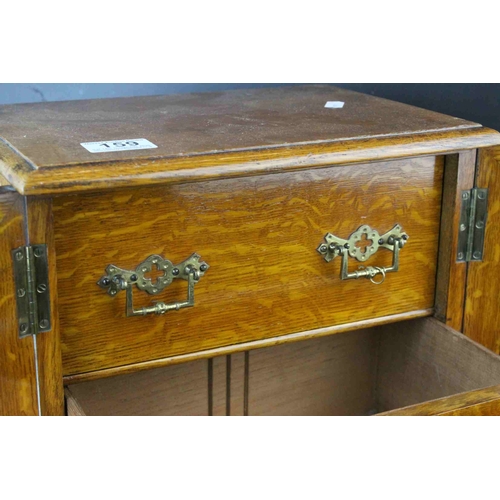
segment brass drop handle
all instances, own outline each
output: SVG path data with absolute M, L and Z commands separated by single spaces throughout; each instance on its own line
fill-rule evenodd
M 355 232 L 351 234 L 347 240 L 338 237 L 330 233 L 325 234 L 324 240 L 317 249 L 327 262 L 331 261 L 337 256 L 342 256 L 342 260 L 340 278 L 343 280 L 351 279 L 368 278 L 373 284 L 382 284 L 385 280 L 387 273 L 399 271 L 399 253 L 409 238 L 407 234 L 403 231 L 400 225 L 396 224 L 393 228 L 382 236 L 374 229 L 367 225 L 360 226 Z M 356 270 L 349 273 L 348 269 L 349 256 L 359 261 L 363 262 L 376 253 L 379 248 L 385 248 L 393 252 L 393 260 L 391 266 L 387 267 L 369 266 L 367 267 L 361 266 Z M 364 252 L 356 244 L 364 238 L 372 243 L 366 246 Z M 381 279 L 376 279 L 377 274 L 381 276 Z
M 164 314 L 168 311 L 194 306 L 194 287 L 210 266 L 204 262 L 200 262 L 200 256 L 194 252 L 188 259 L 177 265 L 172 264 L 172 262 L 158 255 L 151 255 L 134 270 L 126 270 L 113 265 L 108 265 L 106 269 L 107 274 L 101 277 L 97 283 L 101 288 L 105 289 L 110 296 L 114 297 L 122 290 L 126 290 L 126 317 L 141 316 L 152 314 Z M 133 303 L 133 285 L 151 295 L 158 294 L 172 283 L 173 279 L 185 279 L 188 283 L 187 300 L 167 304 L 163 302 L 157 302 L 150 306 L 135 309 Z M 151 278 L 146 278 L 146 274 L 152 271 L 153 267 L 164 273 L 153 282 Z

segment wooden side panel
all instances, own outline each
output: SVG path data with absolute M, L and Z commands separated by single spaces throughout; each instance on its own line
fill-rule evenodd
M 248 411 L 250 415 L 284 416 L 291 415 L 366 415 L 375 411 L 375 398 L 374 385 L 378 336 L 376 331 L 368 329 L 310 341 L 264 349 L 250 352 L 249 395 Z
M 467 263 L 456 263 L 457 257 L 460 211 L 462 200 L 462 191 L 471 189 L 474 185 L 476 150 L 471 150 L 446 157 L 443 191 L 439 253 L 438 258 L 438 270 L 436 288 L 436 296 L 435 315 L 438 319 L 457 331 L 462 331 L 463 323 L 467 269 Z
M 227 368 L 230 367 L 230 363 L 231 356 L 220 356 L 212 359 L 212 365 L 213 369 L 212 374 L 212 416 L 223 416 L 227 415 L 228 406 L 227 395 L 227 384 L 229 377 Z
M 463 392 L 470 391 L 500 383 L 500 358 L 491 352 L 433 318 L 427 318 L 381 327 L 377 389 L 379 410 L 386 411 Z
M 52 204 L 51 199 L 35 198 L 27 198 L 27 218 L 30 244 L 46 243 L 48 250 L 49 277 L 51 300 L 52 326 L 51 331 L 38 335 L 36 341 L 38 358 L 41 406 L 42 415 L 64 415 L 64 401 L 62 371 L 62 365 L 59 324 L 57 293 L 57 278 L 55 244 L 53 227 Z
M 233 416 L 243 416 L 247 414 L 246 409 L 248 405 L 247 401 L 248 393 L 248 385 L 247 387 L 248 377 L 249 360 L 250 352 L 243 352 L 239 353 L 231 354 L 230 394 L 230 414 Z
M 16 193 L 0 193 L 0 273 L 1 277 L 0 282 L 0 415 L 38 415 L 38 403 L 36 386 L 35 356 L 32 336 L 19 340 L 15 295 L 16 291 L 13 276 L 13 269 L 11 257 L 11 250 L 25 244 L 25 239 L 23 229 L 23 199 Z
M 493 387 L 456 395 L 421 404 L 398 409 L 381 414 L 378 416 L 432 416 L 436 415 L 449 416 L 500 416 L 500 386 Z
M 500 307 L 500 147 L 490 148 L 491 149 L 480 150 L 476 183 L 477 188 L 489 188 L 488 212 L 485 235 L 483 262 L 470 262 L 468 274 L 464 329 L 464 334 L 495 352 L 500 354 L 500 323 L 499 319 Z
M 282 336 L 289 334 L 426 309 L 434 307 L 437 249 L 441 201 L 443 157 L 424 157 L 377 164 L 334 168 L 156 188 L 138 189 L 76 197 L 62 197 L 54 200 L 59 299 L 64 375 L 71 375 Z M 212 266 L 195 288 L 195 307 L 169 312 L 163 316 L 125 317 L 125 293 L 111 298 L 95 284 L 109 263 L 132 270 L 151 254 L 160 254 L 177 264 L 194 252 L 199 254 Z M 365 279 L 340 281 L 340 258 L 327 264 L 315 250 L 328 231 L 346 238 L 362 224 L 368 224 L 383 233 L 391 229 L 398 222 L 411 237 L 400 255 L 400 272 L 389 274 L 382 286 L 375 286 Z M 154 299 L 164 301 L 185 300 L 187 283 L 177 280 Z M 390 266 L 393 253 L 382 249 L 368 261 L 369 265 Z M 152 297 L 135 289 L 134 296 L 138 306 L 150 304 Z M 361 263 L 351 262 L 351 270 Z

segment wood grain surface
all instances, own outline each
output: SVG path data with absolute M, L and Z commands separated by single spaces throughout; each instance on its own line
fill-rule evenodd
M 30 244 L 46 244 L 48 249 L 49 283 L 52 327 L 50 332 L 39 334 L 36 339 L 39 371 L 40 393 L 41 413 L 46 416 L 59 415 L 64 415 L 64 401 L 62 371 L 62 362 L 60 340 L 57 292 L 57 277 L 55 245 L 52 208 L 51 199 L 39 197 L 28 197 L 26 201 L 26 223 Z
M 59 300 L 64 375 L 70 375 L 209 349 L 389 315 L 432 308 L 434 295 L 443 167 L 443 157 L 427 157 L 375 165 L 363 165 L 231 180 L 58 198 L 54 200 Z M 109 263 L 132 270 L 149 255 L 159 253 L 176 264 L 194 252 L 199 254 L 212 266 L 195 288 L 195 307 L 167 313 L 163 316 L 125 318 L 125 293 L 111 299 L 96 283 Z M 382 286 L 375 286 L 365 279 L 340 281 L 340 258 L 327 264 L 315 250 L 328 231 L 346 238 L 362 224 L 369 224 L 384 234 L 398 222 L 411 237 L 401 254 L 400 271 L 388 275 Z M 168 302 L 186 298 L 186 283 L 178 279 L 156 299 Z M 367 262 L 371 265 L 390 266 L 393 253 L 382 249 Z M 134 296 L 138 306 L 150 304 L 151 297 L 136 289 Z M 350 268 L 358 268 L 356 260 Z
M 467 293 L 465 309 L 464 331 L 466 335 L 497 353 L 500 353 L 500 326 L 499 322 L 500 304 L 500 163 L 500 147 L 481 150 L 479 154 L 479 158 L 476 184 L 478 188 L 488 188 L 488 212 L 486 224 L 483 260 L 479 262 L 470 261 L 467 282 Z
M 443 194 L 438 262 L 438 271 L 437 276 L 435 313 L 436 317 L 457 331 L 462 331 L 465 301 L 465 295 L 468 264 L 464 262 L 457 262 L 459 228 L 462 199 L 462 191 L 472 189 L 474 185 L 476 154 L 476 150 L 471 150 L 446 157 L 443 187 Z
M 38 415 L 38 402 L 36 386 L 35 358 L 33 341 L 33 337 L 19 338 L 17 314 L 15 295 L 16 291 L 14 280 L 11 250 L 25 244 L 24 225 L 24 212 L 23 199 L 16 193 L 1 193 L 0 198 L 0 272 L 2 276 L 0 283 L 0 415 Z

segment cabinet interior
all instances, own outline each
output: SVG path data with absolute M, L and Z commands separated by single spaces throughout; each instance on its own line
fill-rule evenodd
M 371 415 L 452 395 L 500 384 L 500 357 L 432 318 L 423 318 L 240 353 L 165 367 L 70 385 L 67 389 L 67 406 L 69 415 L 302 415 Z

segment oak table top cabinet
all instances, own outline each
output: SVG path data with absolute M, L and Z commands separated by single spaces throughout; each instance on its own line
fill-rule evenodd
M 500 415 L 500 328 L 498 324 L 500 281 L 500 134 L 473 122 L 325 85 L 178 95 L 0 106 L 0 415 Z

